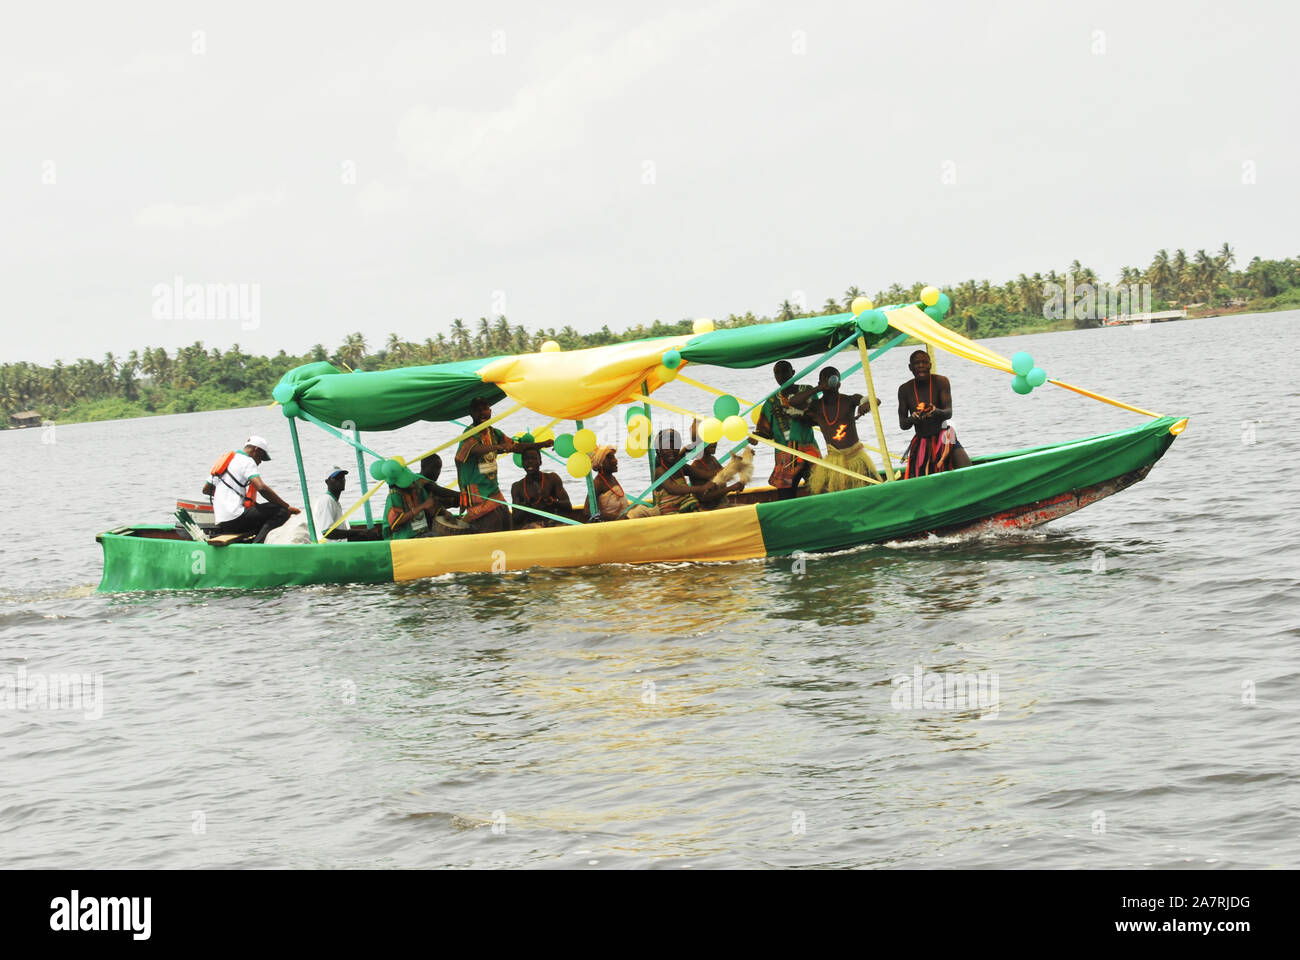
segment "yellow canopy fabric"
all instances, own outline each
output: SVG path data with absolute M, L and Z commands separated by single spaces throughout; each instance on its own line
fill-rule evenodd
M 569 420 L 585 419 L 597 416 L 640 392 L 642 381 L 652 392 L 667 382 L 660 374 L 662 354 L 671 349 L 681 349 L 694 335 L 682 335 L 564 352 L 538 353 L 497 358 L 477 370 L 484 382 L 493 383 L 508 396 L 541 415 Z
M 972 341 L 933 320 L 915 305 L 908 305 L 898 309 L 887 311 L 886 315 L 891 326 L 922 341 L 974 362 L 1008 373 L 1013 373 L 1010 361 L 999 354 Z

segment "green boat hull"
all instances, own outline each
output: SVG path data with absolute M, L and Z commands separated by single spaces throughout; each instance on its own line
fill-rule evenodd
M 383 583 L 463 571 L 578 566 L 610 562 L 721 561 L 834 550 L 960 530 L 1032 526 L 1059 517 L 1139 481 L 1171 445 L 1182 422 L 1166 416 L 1132 429 L 976 459 L 972 466 L 956 471 L 793 500 L 759 503 L 703 513 L 593 525 L 420 540 L 270 546 L 241 544 L 219 547 L 179 538 L 171 526 L 136 526 L 99 535 L 105 560 L 100 592 L 227 588 L 246 589 L 328 583 Z

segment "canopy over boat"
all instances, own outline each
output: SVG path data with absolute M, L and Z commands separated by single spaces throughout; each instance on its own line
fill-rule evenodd
M 393 430 L 420 420 L 447 421 L 465 415 L 472 401 L 481 397 L 493 403 L 505 395 L 541 415 L 569 420 L 589 419 L 627 401 L 644 387 L 652 393 L 672 378 L 661 363 L 665 352 L 677 350 L 683 362 L 734 368 L 751 368 L 786 359 L 820 355 L 836 344 L 861 333 L 870 346 L 886 335 L 863 331 L 852 312 L 713 331 L 709 333 L 652 338 L 572 351 L 502 356 L 380 371 L 346 374 L 326 361 L 299 366 L 284 375 L 274 397 L 282 403 L 296 402 L 300 410 L 336 427 L 348 421 L 362 431 Z M 891 311 L 890 324 L 901 330 L 927 317 L 914 307 Z

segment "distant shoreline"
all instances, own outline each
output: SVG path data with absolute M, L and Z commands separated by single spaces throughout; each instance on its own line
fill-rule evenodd
M 265 399 L 250 398 L 247 394 L 222 397 L 207 387 L 201 402 L 190 409 L 146 410 L 139 401 L 127 401 L 120 398 L 107 398 L 78 404 L 61 416 L 43 419 L 43 423 L 24 426 L 7 425 L 8 430 L 40 429 L 49 423 L 67 424 L 139 419 L 180 414 L 254 408 L 270 404 L 269 393 Z M 984 337 L 976 333 L 970 338 L 980 340 L 995 340 L 1011 337 L 1086 329 L 1115 329 L 1099 326 L 1079 327 L 1073 319 L 1046 319 Z M 1265 305 L 1251 305 L 1228 308 L 1208 306 L 1189 308 L 1187 320 L 1246 314 L 1262 314 L 1300 309 L 1300 303 L 1283 302 Z M 907 346 L 922 342 L 909 338 Z M 1285 300 L 1280 296 L 1271 300 Z

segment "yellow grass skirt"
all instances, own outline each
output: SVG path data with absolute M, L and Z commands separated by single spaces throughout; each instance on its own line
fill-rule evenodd
M 869 456 L 865 453 L 862 443 L 858 442 L 851 447 L 843 450 L 828 445 L 822 458 L 830 464 L 868 477 L 879 478 L 879 474 Z M 809 476 L 808 485 L 811 493 L 816 494 L 834 492 L 866 486 L 866 482 L 814 462 Z

